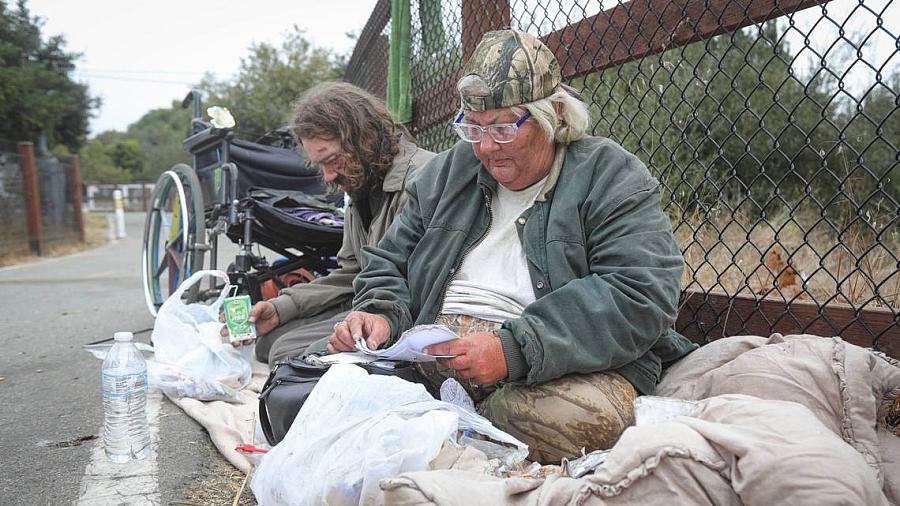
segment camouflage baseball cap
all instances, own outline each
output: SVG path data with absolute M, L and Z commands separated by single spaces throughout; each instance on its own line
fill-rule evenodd
M 463 70 L 463 76 L 457 84 L 464 110 L 479 111 L 507 107 L 536 101 L 549 96 L 557 90 L 561 82 L 560 68 L 556 57 L 539 39 L 525 32 L 510 29 L 487 32 L 482 38 Z

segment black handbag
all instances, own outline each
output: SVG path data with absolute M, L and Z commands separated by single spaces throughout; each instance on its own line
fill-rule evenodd
M 329 369 L 330 365 L 316 365 L 307 361 L 307 356 L 299 356 L 275 364 L 259 395 L 259 416 L 262 429 L 268 443 L 274 447 L 284 438 L 301 407 L 309 396 L 324 373 Z M 357 364 L 371 374 L 390 375 L 399 377 L 408 381 L 422 383 L 422 379 L 412 364 L 398 361 L 392 369 L 374 364 Z

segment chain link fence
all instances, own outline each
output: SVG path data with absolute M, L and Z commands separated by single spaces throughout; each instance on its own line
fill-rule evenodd
M 900 226 L 900 150 L 900 2 L 889 0 L 786 1 L 645 1 L 615 2 L 582 0 L 504 1 L 470 0 L 451 2 L 413 0 L 411 84 L 414 101 L 412 130 L 421 145 L 436 151 L 451 147 L 456 140 L 448 126 L 459 103 L 454 89 L 463 63 L 484 31 L 509 26 L 540 36 L 559 58 L 564 80 L 581 92 L 591 109 L 594 135 L 611 137 L 643 160 L 664 186 L 664 204 L 687 262 L 678 330 L 704 341 L 739 333 L 799 332 L 838 335 L 900 356 Z M 390 23 L 388 2 L 380 1 L 364 30 L 346 72 L 346 79 L 384 97 Z
M 41 252 L 46 248 L 52 248 L 58 244 L 83 240 L 83 226 L 80 222 L 80 213 L 76 213 L 76 207 L 80 205 L 80 200 L 74 192 L 81 192 L 80 183 L 74 183 L 72 158 L 63 159 L 52 156 L 25 157 L 15 143 L 0 140 L 0 229 L 0 258 Z M 32 218 L 30 211 L 28 170 L 29 164 L 33 164 L 34 183 L 37 189 L 33 207 L 37 214 Z

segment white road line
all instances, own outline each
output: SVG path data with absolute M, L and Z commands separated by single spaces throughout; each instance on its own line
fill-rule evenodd
M 133 461 L 123 464 L 116 464 L 108 462 L 105 455 L 102 437 L 96 441 L 92 450 L 91 462 L 86 466 L 81 485 L 81 493 L 75 505 L 84 506 L 119 504 L 140 505 L 159 505 L 161 501 L 158 484 L 158 471 L 157 460 L 159 425 L 159 414 L 162 395 L 158 389 L 151 387 L 148 392 L 148 413 L 151 442 L 150 456 L 141 461 Z

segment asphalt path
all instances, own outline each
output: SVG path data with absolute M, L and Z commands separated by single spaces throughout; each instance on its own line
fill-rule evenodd
M 94 451 L 101 447 L 102 407 L 100 392 L 100 361 L 81 349 L 84 344 L 111 338 L 115 331 L 135 331 L 137 341 L 148 343 L 153 320 L 144 305 L 139 265 L 143 214 L 126 214 L 127 237 L 92 250 L 0 270 L 0 400 L 0 505 L 74 504 L 83 492 L 83 480 Z M 155 482 L 157 493 L 151 503 L 171 504 L 188 483 L 201 479 L 210 457 L 217 454 L 204 430 L 164 397 L 159 406 Z

